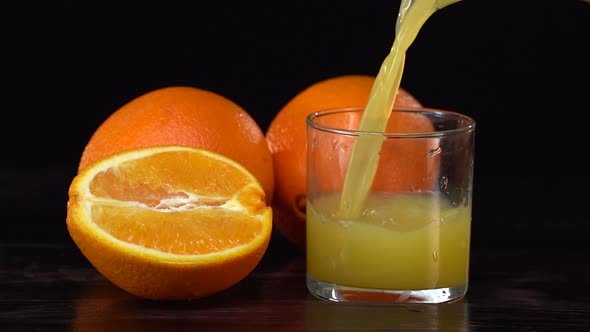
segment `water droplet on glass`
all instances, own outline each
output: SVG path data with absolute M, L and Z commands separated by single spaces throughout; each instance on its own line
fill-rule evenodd
M 438 262 L 438 255 L 436 251 L 433 251 L 432 256 L 434 262 Z
M 338 149 L 338 143 L 336 139 L 332 139 L 331 142 L 331 149 L 334 150 Z
M 448 178 L 446 176 L 442 176 L 439 182 L 439 184 L 441 189 L 446 190 L 448 187 Z
M 431 157 L 433 157 L 441 153 L 442 151 L 442 149 L 439 145 L 437 148 L 429 150 L 428 152 L 428 156 Z

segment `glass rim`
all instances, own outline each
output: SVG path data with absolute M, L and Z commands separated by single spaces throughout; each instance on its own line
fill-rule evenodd
M 413 132 L 389 132 L 365 131 L 341 128 L 323 124 L 316 122 L 315 119 L 323 116 L 340 113 L 346 113 L 364 111 L 364 107 L 338 107 L 321 110 L 311 113 L 306 118 L 306 124 L 310 127 L 325 132 L 343 135 L 353 136 L 370 135 L 378 135 L 392 138 L 397 137 L 402 138 L 427 138 L 447 136 L 469 132 L 475 130 L 476 122 L 472 117 L 457 112 L 435 108 L 423 107 L 394 107 L 394 111 L 414 113 L 435 113 L 461 119 L 466 121 L 466 125 L 458 128 L 435 131 Z

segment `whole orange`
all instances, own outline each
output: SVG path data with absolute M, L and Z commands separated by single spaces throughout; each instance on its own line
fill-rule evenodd
M 300 248 L 305 248 L 305 216 L 306 182 L 306 117 L 313 112 L 336 107 L 365 107 L 376 77 L 368 75 L 343 75 L 330 78 L 314 83 L 296 95 L 279 111 L 271 122 L 266 133 L 266 139 L 272 155 L 275 178 L 275 190 L 272 202 L 273 212 L 273 219 L 276 227 L 288 240 Z M 400 88 L 395 102 L 395 106 L 412 106 L 416 107 L 421 105 L 413 96 L 404 89 Z
M 180 145 L 205 149 L 225 156 L 239 163 L 252 173 L 261 184 L 265 192 L 267 204 L 272 200 L 274 189 L 273 164 L 271 155 L 262 130 L 252 117 L 239 105 L 220 94 L 200 88 L 188 86 L 171 86 L 150 91 L 132 100 L 115 111 L 96 129 L 83 151 L 79 165 L 79 172 L 95 161 L 117 152 L 135 148 L 166 145 Z

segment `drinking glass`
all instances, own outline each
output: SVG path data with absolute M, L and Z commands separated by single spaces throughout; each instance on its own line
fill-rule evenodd
M 475 122 L 471 117 L 447 110 L 423 108 L 394 109 L 383 132 L 357 131 L 364 109 L 354 108 L 325 110 L 311 114 L 307 119 L 306 267 L 307 288 L 311 294 L 322 299 L 341 302 L 439 303 L 457 300 L 465 296 L 468 286 L 474 159 Z M 351 157 L 357 166 L 351 169 Z

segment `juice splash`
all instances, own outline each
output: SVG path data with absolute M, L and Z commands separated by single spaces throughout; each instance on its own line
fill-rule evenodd
M 395 38 L 391 49 L 382 64 L 375 81 L 362 119 L 358 131 L 382 132 L 388 122 L 400 84 L 404 66 L 406 52 L 416 37 L 420 29 L 429 17 L 438 10 L 459 0 L 402 0 L 397 18 Z M 345 180 L 339 207 L 339 214 L 341 218 L 352 219 L 357 218 L 368 194 L 376 172 L 379 160 L 379 152 L 385 136 L 377 134 L 373 135 L 360 135 L 356 138 Z

